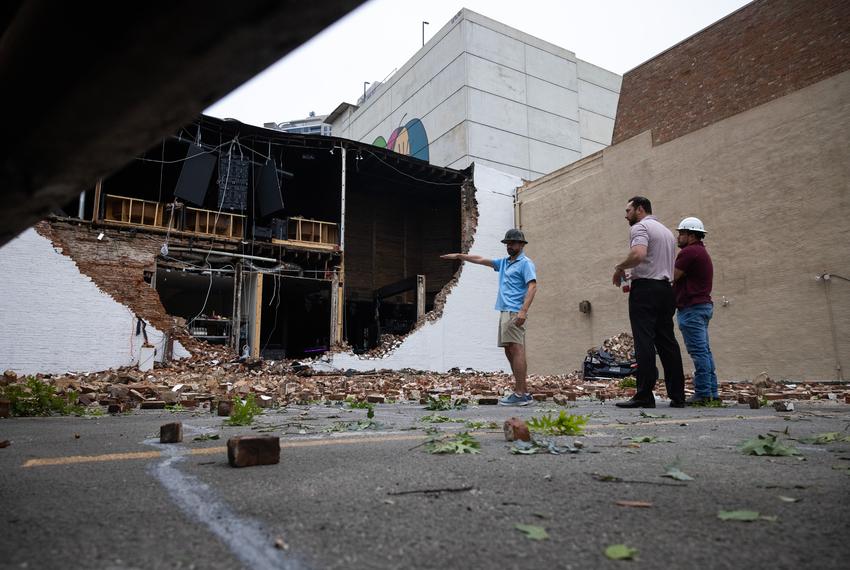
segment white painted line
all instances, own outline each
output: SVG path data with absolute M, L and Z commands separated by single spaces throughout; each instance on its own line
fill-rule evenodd
M 213 489 L 195 477 L 181 472 L 175 465 L 186 458 L 186 451 L 180 446 L 171 444 L 163 445 L 159 444 L 157 438 L 142 442 L 148 445 L 154 445 L 161 449 L 166 459 L 150 467 L 151 474 L 165 487 L 175 504 L 189 517 L 203 524 L 226 545 L 233 554 L 237 558 L 248 568 L 255 570 L 296 570 L 304 568 L 297 560 L 274 547 L 274 540 L 258 521 L 242 518 L 231 510 L 217 495 Z M 208 431 L 184 424 L 184 429 L 193 434 Z

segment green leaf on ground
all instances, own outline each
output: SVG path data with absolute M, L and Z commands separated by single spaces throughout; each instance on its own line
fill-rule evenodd
M 655 419 L 669 418 L 670 416 L 663 414 L 654 414 L 643 411 L 639 413 L 640 417 Z
M 0 387 L 0 398 L 9 400 L 11 415 L 16 416 L 49 416 L 54 414 L 65 415 L 73 414 L 82 416 L 86 411 L 83 406 L 76 405 L 78 394 L 71 389 L 63 396 L 58 395 L 54 386 L 42 381 L 34 376 L 27 376 L 23 382 Z
M 488 422 L 482 421 L 470 420 L 466 420 L 465 427 L 475 430 L 482 429 L 499 429 L 498 423 L 493 421 Z M 462 421 L 461 419 L 457 421 Z
M 382 425 L 381 423 L 370 419 L 363 419 L 365 420 L 351 421 L 338 421 L 324 428 L 323 431 L 327 433 L 340 432 L 344 432 L 370 430 L 381 429 Z
M 730 520 L 748 522 L 758 520 L 760 517 L 760 513 L 756 511 L 744 510 L 736 510 L 732 511 L 719 511 L 717 515 L 718 518 L 725 521 Z
M 461 419 L 454 419 L 447 416 L 436 414 L 431 414 L 420 418 L 419 421 L 429 423 L 464 423 L 465 420 Z
M 661 477 L 668 477 L 680 481 L 690 481 L 694 479 L 690 476 L 682 471 L 675 465 L 671 465 L 666 468 L 666 473 Z
M 795 447 L 785 444 L 778 440 L 776 436 L 771 434 L 765 435 L 759 434 L 757 437 L 743 442 L 740 447 L 742 452 L 747 455 L 768 456 L 791 456 L 800 455 L 800 453 Z
M 198 436 L 194 437 L 194 441 L 200 441 L 219 440 L 220 438 L 219 434 L 203 434 Z
M 549 538 L 549 535 L 545 528 L 540 526 L 523 524 L 515 524 L 515 528 L 525 534 L 526 538 L 533 540 L 544 540 Z
M 480 443 L 472 436 L 468 432 L 464 432 L 453 436 L 445 436 L 441 438 L 432 438 L 426 445 L 426 450 L 432 454 L 476 454 L 480 453 Z
M 615 545 L 611 545 L 606 548 L 604 552 L 605 556 L 612 560 L 632 560 L 639 550 L 628 546 L 624 544 L 617 544 Z
M 247 395 L 244 401 L 237 397 L 233 399 L 231 414 L 224 423 L 231 426 L 246 426 L 251 425 L 255 417 L 262 414 L 263 410 L 255 403 L 254 394 L 252 393 Z
M 828 432 L 798 439 L 803 443 L 821 445 L 836 442 L 850 442 L 850 435 L 844 436 L 839 432 Z
M 632 376 L 628 376 L 619 381 L 619 388 L 637 388 L 636 378 Z
M 758 511 L 744 510 L 735 510 L 731 511 L 719 511 L 717 515 L 718 518 L 725 521 L 733 521 L 750 522 L 758 520 L 762 520 L 772 522 L 776 522 L 779 518 L 776 516 L 761 515 Z
M 553 440 L 545 439 L 533 439 L 529 442 L 519 440 L 515 441 L 513 447 L 509 450 L 513 454 L 529 455 L 539 453 L 547 453 L 555 455 L 559 455 L 569 453 L 576 453 L 580 452 L 580 448 L 574 446 L 569 444 L 559 445 Z
M 427 405 L 425 407 L 426 410 L 431 411 L 443 411 L 455 409 L 462 409 L 466 407 L 460 400 L 456 400 L 453 402 L 450 396 L 441 396 L 437 398 L 429 396 Z
M 533 417 L 528 420 L 527 424 L 530 430 L 545 433 L 552 435 L 582 435 L 584 427 L 589 420 L 589 416 L 568 414 L 563 410 L 556 418 L 549 414 L 544 415 L 539 418 Z

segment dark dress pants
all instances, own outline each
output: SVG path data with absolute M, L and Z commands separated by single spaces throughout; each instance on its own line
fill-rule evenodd
M 664 376 L 668 397 L 675 402 L 684 402 L 684 375 L 680 349 L 674 334 L 673 318 L 675 310 L 675 300 L 672 288 L 668 281 L 644 279 L 632 280 L 629 298 L 629 315 L 634 339 L 637 364 L 637 391 L 633 399 L 641 401 L 654 401 L 653 391 L 658 377 L 658 371 L 656 365 L 656 351 L 660 358 L 664 369 Z

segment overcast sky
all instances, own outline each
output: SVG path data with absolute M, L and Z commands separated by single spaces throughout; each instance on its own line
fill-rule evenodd
M 574 52 L 578 58 L 617 73 L 622 74 L 748 3 L 744 0 L 430 0 L 416 2 L 405 0 L 371 0 L 206 110 L 206 114 L 257 125 L 303 118 L 312 110 L 318 115 L 330 113 L 341 101 L 354 103 L 363 92 L 363 81 L 382 81 L 403 65 L 422 46 L 422 21 L 430 22 L 425 28 L 425 42 L 464 7 Z

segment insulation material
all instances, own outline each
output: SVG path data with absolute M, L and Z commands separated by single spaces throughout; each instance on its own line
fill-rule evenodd
M 156 359 L 161 360 L 164 353 L 164 335 L 150 324 L 140 327 L 139 320 L 131 310 L 99 289 L 90 278 L 81 273 L 74 261 L 57 251 L 48 239 L 30 228 L 0 250 L 0 264 L 4 269 L 0 277 L 0 323 L 0 368 L 13 370 L 22 374 L 96 371 L 137 364 L 146 332 L 149 343 L 156 347 Z M 185 348 L 175 341 L 173 353 L 174 359 L 189 356 Z
M 406 368 L 444 372 L 456 367 L 487 371 L 504 371 L 509 369 L 503 350 L 496 345 L 499 314 L 494 308 L 498 286 L 498 276 L 496 272 L 483 266 L 463 263 L 457 283 L 448 291 L 441 319 L 427 321 L 419 328 L 407 336 L 396 350 L 382 358 L 362 358 L 350 353 L 338 353 L 331 356 L 330 361 L 317 363 L 317 368 L 329 367 L 343 370 L 396 369 Z M 500 258 L 506 256 L 505 247 L 501 242 L 506 230 L 514 226 L 513 195 L 523 180 L 476 163 L 474 168 L 478 221 L 470 254 L 491 258 Z

